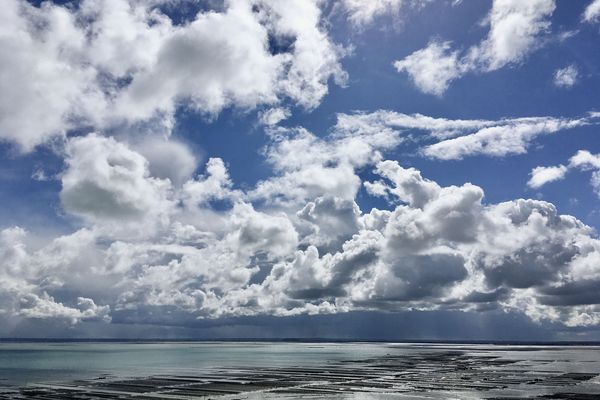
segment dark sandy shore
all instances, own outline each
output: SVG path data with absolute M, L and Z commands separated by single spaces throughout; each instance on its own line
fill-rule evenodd
M 600 378 L 597 372 L 565 372 L 550 367 L 554 360 L 550 359 L 531 360 L 506 357 L 493 353 L 451 349 L 433 352 L 424 349 L 421 354 L 381 357 L 340 362 L 307 368 L 303 367 L 248 369 L 217 369 L 200 371 L 194 375 L 159 375 L 126 379 L 108 376 L 62 384 L 32 385 L 0 394 L 0 399 L 174 399 L 219 398 L 225 399 L 302 398 L 384 399 L 389 398 L 438 399 L 489 399 L 504 398 L 577 399 L 600 399 Z

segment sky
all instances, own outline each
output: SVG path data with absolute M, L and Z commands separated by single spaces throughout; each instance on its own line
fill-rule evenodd
M 115 0 L 47 1 L 5 0 L 0 18 L 0 276 L 0 337 L 45 338 L 311 338 L 401 340 L 600 340 L 600 156 L 598 95 L 600 87 L 600 0 Z

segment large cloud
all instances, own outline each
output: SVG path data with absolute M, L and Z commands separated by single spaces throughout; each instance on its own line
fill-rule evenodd
M 483 204 L 483 190 L 468 183 L 460 187 L 442 187 L 422 177 L 417 170 L 403 168 L 393 161 L 384 161 L 378 164 L 378 172 L 389 180 L 370 184 L 387 188 L 379 193 L 396 196 L 405 203 L 388 214 L 377 210 L 362 216 L 363 223 L 353 237 L 336 252 L 321 252 L 313 245 L 296 254 L 293 260 L 277 264 L 262 284 L 250 286 L 242 292 L 256 305 L 262 304 L 270 312 L 285 315 L 301 312 L 329 312 L 353 309 L 401 309 L 405 308 L 434 309 L 442 307 L 523 309 L 532 319 L 548 319 L 576 326 L 582 313 L 597 318 L 593 290 L 598 286 L 586 282 L 598 273 L 590 261 L 596 256 L 597 240 L 593 238 L 591 229 L 572 217 L 559 215 L 552 204 L 534 200 L 518 200 L 489 205 Z M 590 294 L 583 295 L 575 308 L 555 298 L 569 292 L 575 281 L 588 288 Z M 581 263 L 586 264 L 585 273 L 581 273 Z M 555 296 L 551 304 L 549 294 Z
M 106 305 L 98 306 L 92 299 L 79 294 L 83 291 L 94 293 L 94 285 L 87 281 L 91 274 L 89 267 L 85 265 L 86 259 L 89 263 L 93 258 L 85 258 L 94 252 L 92 234 L 84 229 L 66 237 L 59 237 L 43 248 L 34 252 L 28 251 L 26 244 L 27 233 L 21 228 L 9 228 L 0 231 L 0 301 L 2 305 L 2 313 L 16 318 L 53 319 L 63 320 L 70 324 L 85 320 L 97 320 L 110 321 L 110 307 Z M 67 282 L 71 282 L 79 289 L 60 301 L 49 293 L 55 291 L 60 297 L 60 290 Z M 77 265 L 77 270 L 70 269 L 73 265 Z
M 560 215 L 550 202 L 520 199 L 497 204 L 485 204 L 483 189 L 471 184 L 444 187 L 428 179 L 417 170 L 384 158 L 384 151 L 402 142 L 397 130 L 378 131 L 343 120 L 327 137 L 320 139 L 306 131 L 281 131 L 265 154 L 276 168 L 275 175 L 246 190 L 236 188 L 222 159 L 209 159 L 203 173 L 174 189 L 169 180 L 153 177 L 143 156 L 123 143 L 91 134 L 69 140 L 62 196 L 66 211 L 82 217 L 86 227 L 43 244 L 19 228 L 5 229 L 0 236 L 0 261 L 2 312 L 8 319 L 56 319 L 71 323 L 88 320 L 167 324 L 185 324 L 196 319 L 235 316 L 335 313 L 353 310 L 484 310 L 499 309 L 524 313 L 534 320 L 548 320 L 572 326 L 599 324 L 600 242 L 590 228 L 571 216 Z M 364 212 L 354 203 L 357 187 L 346 193 L 334 185 L 324 184 L 332 175 L 319 176 L 312 172 L 343 167 L 369 194 L 387 199 L 390 209 Z M 581 152 L 571 163 L 588 166 L 597 165 L 595 156 Z M 304 182 L 300 192 L 291 195 L 275 189 L 286 183 Z M 362 182 L 356 170 L 372 167 L 380 179 Z M 470 128 L 474 122 L 449 122 L 450 129 Z M 346 157 L 355 145 L 364 150 L 352 159 Z M 273 201 L 286 195 L 285 203 Z M 296 157 L 298 147 L 305 157 Z
M 132 0 L 86 0 L 72 7 L 44 3 L 38 8 L 23 0 L 7 0 L 0 22 L 0 88 L 4 94 L 0 107 L 0 138 L 17 144 L 21 150 L 28 151 L 37 145 L 81 127 L 105 128 L 124 123 L 133 124 L 158 118 L 167 129 L 172 126 L 175 109 L 185 101 L 186 108 L 213 115 L 230 106 L 248 109 L 264 104 L 277 104 L 287 99 L 307 109 L 315 108 L 327 92 L 330 78 L 342 85 L 347 78 L 338 61 L 345 51 L 334 44 L 322 27 L 320 10 L 316 1 L 231 0 L 225 3 L 221 10 L 200 11 L 189 23 L 176 24 L 161 10 L 160 3 Z
M 28 150 L 53 138 L 62 138 L 58 153 L 64 156 L 60 196 L 62 208 L 79 228 L 72 233 L 48 238 L 14 227 L 0 230 L 0 312 L 7 320 L 52 319 L 72 324 L 83 321 L 182 324 L 202 318 L 333 313 L 355 310 L 502 310 L 523 312 L 535 321 L 548 320 L 572 326 L 600 324 L 600 243 L 592 229 L 543 201 L 519 199 L 498 204 L 485 203 L 483 189 L 470 183 L 445 187 L 389 158 L 390 151 L 406 143 L 418 146 L 418 155 L 445 160 L 477 155 L 502 156 L 525 153 L 539 136 L 598 122 L 596 113 L 582 118 L 535 117 L 492 120 L 459 120 L 390 112 L 341 114 L 328 135 L 319 136 L 303 128 L 283 128 L 276 125 L 289 116 L 292 103 L 309 110 L 317 106 L 327 91 L 330 78 L 343 85 L 345 74 L 338 62 L 344 51 L 332 42 L 322 24 L 318 1 L 231 0 L 212 10 L 201 10 L 188 21 L 174 21 L 161 10 L 161 1 L 86 0 L 71 8 L 47 3 L 37 8 L 22 0 L 8 0 L 0 20 L 0 88 L 8 94 L 0 104 L 0 137 Z M 496 0 L 489 16 L 490 33 L 482 42 L 463 52 L 440 40 L 396 63 L 426 91 L 442 94 L 451 81 L 470 71 L 490 71 L 524 60 L 546 28 L 555 3 L 550 0 L 524 2 Z M 250 187 L 238 187 L 228 172 L 226 160 L 210 157 L 197 173 L 198 158 L 185 144 L 168 135 L 175 111 L 182 106 L 212 116 L 227 107 L 268 109 L 260 115 L 269 137 L 262 154 L 273 173 Z M 562 177 L 570 169 L 591 170 L 594 187 L 600 192 L 599 156 L 583 151 L 574 156 L 566 166 L 536 168 L 529 185 L 536 188 Z M 402 1 L 343 2 L 352 22 L 361 27 L 386 11 L 401 9 Z M 90 127 L 111 129 L 126 126 L 143 132 L 150 124 L 151 135 L 106 136 L 84 133 Z M 356 201 L 359 193 L 387 201 L 386 209 L 361 210 Z M 369 182 L 360 177 L 378 175 Z
M 25 1 L 8 0 L 3 5 L 3 11 L 0 19 L 0 90 L 3 94 L 0 100 L 0 138 L 15 142 L 24 150 L 29 150 L 50 137 L 64 135 L 67 130 L 77 125 L 79 118 L 87 119 L 94 110 L 103 108 L 104 95 L 96 83 L 96 72 L 94 68 L 86 64 L 83 54 L 86 47 L 86 35 L 78 28 L 74 17 L 66 8 L 56 7 L 46 3 L 39 9 L 31 6 Z
M 72 138 L 66 146 L 66 157 L 67 168 L 62 175 L 62 190 L 60 194 L 65 210 L 69 212 L 100 224 L 104 222 L 124 224 L 131 220 L 145 219 L 150 215 L 157 219 L 164 217 L 172 206 L 169 199 L 171 188 L 171 181 L 150 177 L 147 160 L 140 154 L 131 150 L 125 145 L 111 138 L 105 138 L 92 134 L 85 137 Z

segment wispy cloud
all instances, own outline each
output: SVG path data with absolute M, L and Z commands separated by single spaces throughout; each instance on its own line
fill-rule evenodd
M 570 66 L 556 70 L 554 76 L 554 84 L 559 87 L 568 88 L 573 86 L 577 83 L 579 76 L 578 68 L 574 65 L 568 65 Z
M 359 113 L 339 116 L 338 126 L 367 126 L 373 130 L 394 130 L 399 131 L 418 130 L 427 132 L 429 136 L 424 139 L 435 143 L 425 144 L 421 149 L 421 153 L 428 157 L 444 160 L 455 160 L 476 155 L 481 155 L 501 157 L 516 154 L 526 153 L 534 140 L 540 136 L 600 122 L 596 113 L 591 112 L 588 116 L 577 118 L 541 117 L 532 117 L 492 120 L 455 120 L 443 118 L 436 118 L 418 114 L 405 114 L 381 110 L 373 113 Z

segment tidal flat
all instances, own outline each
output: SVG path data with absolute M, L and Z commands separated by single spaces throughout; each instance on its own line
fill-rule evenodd
M 277 399 L 311 399 L 322 398 L 345 399 L 534 399 L 600 399 L 600 346 L 575 346 L 394 343 L 178 342 L 154 343 L 70 343 L 0 343 L 0 399 Z

